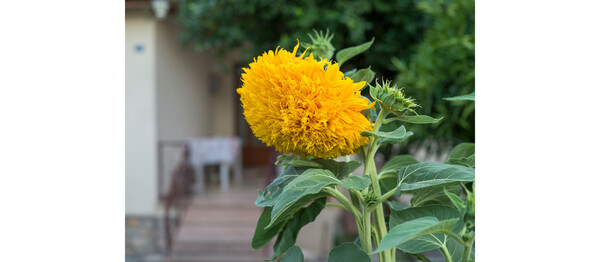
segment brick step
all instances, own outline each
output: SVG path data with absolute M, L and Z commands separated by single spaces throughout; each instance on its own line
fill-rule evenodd
M 254 228 L 247 227 L 225 226 L 212 226 L 208 225 L 206 226 L 186 226 L 184 230 L 180 230 L 177 239 L 179 241 L 187 242 L 210 243 L 210 242 L 217 243 L 231 242 L 232 243 L 239 243 L 250 242 L 254 233 Z
M 218 252 L 222 251 L 239 252 L 253 253 L 254 252 L 262 252 L 261 249 L 255 250 L 251 247 L 250 243 L 246 243 L 232 244 L 228 243 L 227 245 L 216 243 L 201 243 L 185 242 L 181 242 L 172 248 L 172 253 L 192 253 L 217 251 Z M 270 244 L 263 248 L 271 249 Z
M 194 220 L 199 219 L 212 219 L 212 221 L 218 221 L 222 219 L 252 220 L 259 217 L 262 210 L 260 207 L 242 208 L 229 207 L 227 208 L 215 208 L 197 208 L 191 209 L 185 213 L 185 218 Z
M 165 261 L 172 262 L 262 262 L 266 259 L 268 259 L 271 257 L 263 256 L 259 257 L 250 255 L 244 256 L 237 256 L 218 254 L 207 254 L 203 255 L 197 255 L 199 256 L 194 255 L 190 256 L 180 255 L 169 257 Z

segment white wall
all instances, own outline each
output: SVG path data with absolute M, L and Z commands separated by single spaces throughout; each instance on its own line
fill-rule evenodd
M 126 88 L 125 92 L 126 100 L 126 128 L 125 132 L 126 138 L 126 215 L 146 215 L 151 214 L 155 211 L 157 202 L 157 171 L 156 164 L 157 154 L 156 143 L 157 139 L 156 120 L 156 88 L 154 79 L 156 66 L 155 47 L 155 22 L 153 18 L 147 15 L 127 12 L 126 19 L 125 55 L 126 63 Z M 137 51 L 135 46 L 141 46 L 142 50 Z

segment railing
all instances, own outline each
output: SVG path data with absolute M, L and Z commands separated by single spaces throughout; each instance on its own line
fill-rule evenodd
M 189 153 L 185 145 L 185 141 L 159 141 L 159 159 L 158 163 L 159 173 L 158 183 L 159 191 L 159 198 L 164 206 L 164 217 L 165 239 L 166 251 L 168 252 L 172 246 L 172 233 L 179 225 L 182 214 L 186 209 L 193 194 L 191 187 L 193 180 L 193 170 L 187 161 Z M 165 170 L 165 157 L 164 152 L 166 148 L 179 148 L 179 153 L 180 157 L 171 176 L 167 177 Z M 176 214 L 174 228 L 171 227 L 171 210 Z

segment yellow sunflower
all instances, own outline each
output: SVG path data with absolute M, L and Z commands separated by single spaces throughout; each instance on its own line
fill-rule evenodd
M 240 94 L 245 117 L 255 136 L 269 146 L 274 146 L 280 152 L 291 153 L 305 157 L 309 155 L 319 158 L 332 158 L 353 153 L 361 146 L 368 143 L 368 139 L 359 134 L 365 130 L 372 130 L 371 123 L 361 112 L 374 106 L 360 96 L 360 90 L 366 82 L 355 83 L 341 72 L 337 63 L 331 63 L 325 59 L 318 61 L 313 58 L 312 54 L 304 58 L 304 54 L 297 57 L 298 44 L 291 53 L 283 49 L 271 50 L 256 58 L 242 74 L 243 86 L 236 91 Z

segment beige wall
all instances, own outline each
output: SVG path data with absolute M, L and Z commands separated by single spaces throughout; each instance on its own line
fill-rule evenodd
M 213 100 L 210 95 L 208 85 L 213 60 L 210 54 L 196 52 L 184 49 L 177 37 L 177 28 L 173 19 L 157 21 L 157 35 L 156 39 L 157 51 L 157 70 L 156 74 L 157 92 L 157 116 L 158 138 L 162 140 L 184 139 L 192 137 L 211 135 L 211 104 Z
M 236 82 L 236 75 L 234 71 L 238 56 L 237 52 L 233 52 L 226 57 L 222 59 L 229 70 L 228 72 L 219 72 L 216 74 L 220 80 L 220 85 L 218 90 L 212 95 L 213 99 L 212 108 L 213 116 L 212 120 L 213 134 L 221 136 L 232 136 L 237 135 L 235 128 L 235 119 L 236 108 L 239 103 L 236 93 L 237 86 L 235 86 Z
M 125 179 L 126 193 L 126 215 L 143 215 L 150 214 L 155 210 L 157 202 L 157 172 L 155 163 L 157 158 L 156 142 L 157 138 L 156 121 L 156 89 L 154 77 L 155 67 L 155 23 L 153 18 L 149 16 L 133 14 L 128 12 L 126 18 L 125 52 L 126 88 L 125 92 L 126 104 L 126 128 L 125 132 L 126 144 L 126 175 Z M 142 47 L 141 51 L 136 50 L 136 46 Z
M 236 61 L 237 54 L 231 54 L 223 60 L 229 72 L 218 71 L 215 65 L 217 59 L 212 52 L 199 53 L 189 48 L 184 48 L 178 38 L 178 30 L 174 18 L 170 17 L 165 20 L 157 20 L 146 10 L 127 10 L 126 15 L 126 158 L 126 214 L 153 214 L 157 210 L 158 188 L 158 141 L 171 140 L 183 140 L 188 138 L 206 136 L 235 136 L 235 111 L 238 102 L 235 98 L 233 67 Z M 164 160 L 162 172 L 167 175 L 171 174 L 181 156 L 180 151 L 171 147 L 162 151 Z M 211 92 L 209 86 L 211 76 L 217 77 L 219 85 L 217 91 Z M 143 51 L 135 51 L 138 45 L 143 47 Z

